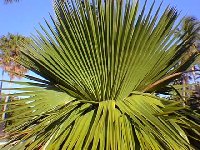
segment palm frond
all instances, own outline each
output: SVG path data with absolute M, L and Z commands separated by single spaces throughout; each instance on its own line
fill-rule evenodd
M 179 13 L 175 8 L 167 7 L 164 11 L 160 11 L 161 6 L 153 14 L 154 6 L 154 2 L 151 6 L 150 10 L 146 13 L 147 0 L 140 13 L 139 11 L 139 1 L 134 2 L 126 0 L 117 1 L 113 0 L 109 0 L 105 1 L 101 0 L 85 1 L 75 0 L 77 1 L 68 0 L 64 4 L 59 1 L 55 1 L 56 20 L 52 17 L 53 27 L 46 21 L 48 30 L 41 25 L 42 33 L 38 31 L 38 35 L 33 37 L 33 42 L 22 52 L 24 56 L 20 62 L 28 69 L 43 77 L 44 80 L 37 79 L 29 76 L 32 82 L 28 83 L 15 82 L 27 86 L 21 89 L 11 89 L 20 91 L 11 96 L 20 96 L 21 99 L 7 105 L 23 105 L 7 112 L 25 109 L 24 114 L 14 117 L 20 119 L 19 123 L 13 125 L 6 130 L 11 136 L 10 144 L 17 141 L 17 145 L 12 148 L 31 149 L 37 149 L 42 146 L 48 149 L 150 149 L 193 149 L 189 142 L 184 130 L 180 127 L 179 123 L 186 124 L 188 127 L 192 125 L 183 121 L 184 115 L 176 114 L 177 110 L 186 109 L 176 103 L 160 99 L 150 94 L 141 93 L 145 88 L 181 68 L 180 64 L 181 58 L 184 54 L 184 49 L 190 46 L 188 42 L 192 36 L 178 36 L 175 32 L 179 24 L 175 23 Z
M 34 38 L 35 41 L 29 49 L 30 52 L 25 53 L 28 59 L 33 61 L 22 63 L 27 67 L 52 82 L 61 86 L 67 87 L 68 93 L 75 97 L 86 98 L 95 101 L 100 101 L 108 99 L 118 100 L 128 96 L 133 90 L 142 90 L 148 85 L 163 77 L 170 72 L 175 72 L 178 67 L 175 67 L 183 53 L 183 49 L 187 47 L 187 40 L 191 37 L 184 41 L 180 38 L 176 37 L 173 26 L 178 15 L 177 11 L 173 8 L 167 8 L 158 20 L 159 9 L 155 16 L 152 16 L 152 9 L 146 16 L 144 15 L 145 5 L 139 17 L 137 13 L 139 2 L 135 3 L 127 2 L 124 7 L 124 2 L 118 2 L 110 1 L 102 4 L 94 0 L 92 5 L 85 1 L 83 6 L 81 1 L 71 2 L 64 4 L 55 3 L 55 9 L 57 16 L 57 21 L 52 19 L 56 29 L 52 27 L 46 22 L 54 37 L 53 37 L 41 26 L 46 35 L 42 35 L 38 30 L 39 37 Z M 95 7 L 98 11 L 91 8 Z
M 48 88 L 43 89 L 44 85 L 39 84 L 25 88 L 12 89 L 25 91 L 13 95 L 28 97 L 16 101 L 7 103 L 9 105 L 21 105 L 25 107 L 19 107 L 13 110 L 9 110 L 6 112 L 19 111 L 24 110 L 24 112 L 13 118 L 20 120 L 6 129 L 11 135 L 11 143 L 17 140 L 24 141 L 23 143 L 19 143 L 17 146 L 24 149 L 29 149 L 38 148 L 45 145 L 46 149 L 91 149 L 119 149 L 124 148 L 129 149 L 156 149 L 176 149 L 180 148 L 184 149 L 193 148 L 189 146 L 188 139 L 184 131 L 179 127 L 178 122 L 189 126 L 191 126 L 184 121 L 184 116 L 179 117 L 178 115 L 174 114 L 174 110 L 185 109 L 179 107 L 177 103 L 159 99 L 151 94 L 146 94 L 138 92 L 134 92 L 132 96 L 120 101 L 110 100 L 96 103 L 85 100 L 80 100 L 74 99 L 65 93 L 60 92 Z M 174 116 L 170 120 L 165 116 L 169 114 Z M 12 117 L 3 121 L 6 121 L 13 119 Z M 10 89 L 3 89 L 6 90 L 12 90 Z M 19 81 L 18 84 L 22 84 Z

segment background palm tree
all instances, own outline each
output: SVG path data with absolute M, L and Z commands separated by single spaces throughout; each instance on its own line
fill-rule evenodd
M 181 101 L 183 106 L 186 105 L 190 107 L 191 111 L 190 112 L 180 111 L 180 113 L 185 113 L 185 114 L 188 118 L 193 120 L 196 123 L 200 125 L 199 112 L 199 103 L 200 105 L 199 98 L 199 85 L 198 81 L 199 75 L 199 52 L 198 46 L 200 39 L 199 40 L 200 30 L 200 24 L 198 20 L 193 17 L 185 17 L 180 28 L 178 31 L 180 37 L 186 35 L 187 38 L 190 34 L 191 38 L 189 42 L 191 46 L 186 49 L 182 49 L 185 51 L 186 55 L 184 55 L 179 63 L 183 64 L 187 61 L 190 60 L 194 62 L 193 63 L 188 65 L 187 69 L 187 71 L 185 67 L 177 72 L 153 84 L 155 88 L 155 86 L 163 86 L 161 90 L 160 88 L 156 93 L 160 94 L 161 93 L 165 96 L 170 99 Z M 200 141 L 200 136 L 194 132 L 192 131 L 187 131 L 188 133 L 189 139 L 192 144 L 199 149 Z M 148 86 L 146 90 L 150 90 L 152 86 Z M 194 59 L 193 60 L 193 55 L 198 57 L 195 57 L 195 61 L 193 61 Z
M 189 35 L 193 36 L 192 37 L 190 41 L 190 45 L 192 45 L 187 49 L 185 50 L 187 54 L 186 56 L 182 58 L 182 63 L 183 63 L 192 55 L 196 53 L 198 54 L 200 49 L 198 49 L 200 41 L 200 23 L 196 18 L 192 17 L 186 17 L 183 22 L 181 28 L 179 29 L 180 33 L 180 36 L 185 35 L 183 34 Z M 190 92 L 186 92 L 192 89 L 193 89 L 192 85 L 197 83 L 197 82 L 196 78 L 198 77 L 199 67 L 199 57 L 198 57 L 189 68 L 191 71 L 188 72 L 183 74 L 182 75 L 178 80 L 176 80 L 174 84 L 182 84 L 183 87 L 182 88 L 181 94 L 184 100 L 188 99 L 191 95 Z M 192 86 L 187 86 L 190 85 Z
M 42 26 L 43 34 L 38 31 L 38 36 L 33 37 L 33 41 L 22 50 L 23 56 L 21 60 L 21 64 L 28 69 L 43 77 L 44 79 L 27 76 L 25 76 L 33 81 L 27 82 L 18 82 L 10 81 L 13 83 L 26 86 L 25 88 L 12 89 L 20 91 L 12 96 L 23 96 L 22 99 L 7 104 L 12 105 L 20 106 L 13 110 L 6 111 L 8 112 L 23 110 L 25 111 L 13 118 L 19 120 L 5 130 L 11 135 L 11 141 L 7 144 L 17 143 L 12 149 L 37 149 L 43 146 L 47 149 L 51 149 L 55 150 L 62 149 L 128 149 L 195 149 L 188 141 L 186 128 L 198 133 L 200 128 L 194 121 L 187 118 L 185 114 L 176 112 L 179 110 L 186 111 L 188 107 L 182 107 L 181 103 L 172 100 L 162 99 L 154 95 L 161 87 L 157 82 L 161 83 L 162 79 L 167 79 L 176 73 L 185 71 L 193 62 L 197 56 L 196 52 L 182 63 L 182 59 L 187 53 L 184 51 L 191 46 L 190 42 L 192 37 L 191 34 L 180 36 L 175 32 L 179 26 L 176 22 L 179 13 L 173 8 L 167 7 L 161 15 L 160 7 L 153 14 L 154 6 L 154 2 L 148 12 L 146 9 L 146 2 L 139 13 L 139 1 L 135 3 L 131 1 L 100 0 L 86 1 L 83 6 L 82 1 L 69 1 L 63 5 L 59 0 L 55 2 L 56 21 L 52 16 L 53 28 L 47 21 L 46 23 L 49 28 L 50 33 Z M 12 117 L 3 121 L 13 120 Z
M 10 80 L 16 77 L 19 78 L 23 77 L 25 73 L 27 73 L 28 70 L 17 62 L 18 61 L 20 60 L 21 54 L 20 49 L 24 48 L 23 47 L 21 43 L 21 42 L 26 43 L 28 44 L 30 41 L 30 39 L 20 35 L 7 34 L 9 35 L 5 36 L 4 36 L 0 38 L 0 66 L 2 70 L 2 77 L 0 87 L 0 101 L 2 101 L 2 93 L 3 83 L 2 81 L 4 77 L 4 72 L 7 72 L 10 78 Z M 0 133 L 1 131 L 0 135 L 2 136 L 4 135 L 3 131 L 5 127 L 3 122 L 2 124 L 1 122 Z M 2 111 L 4 111 L 7 109 L 7 105 L 6 104 L 2 106 Z M 7 96 L 5 99 L 5 102 L 10 99 Z M 2 118 L 5 118 L 5 114 L 6 113 L 2 114 Z
M 0 66 L 1 66 L 3 71 L 7 72 L 10 78 L 12 79 L 15 77 L 21 78 L 28 70 L 24 67 L 17 62 L 20 61 L 21 57 L 21 53 L 20 50 L 24 48 L 23 47 L 21 43 L 30 43 L 30 39 L 26 37 L 19 35 L 14 35 L 9 33 L 7 36 L 4 36 L 0 38 Z

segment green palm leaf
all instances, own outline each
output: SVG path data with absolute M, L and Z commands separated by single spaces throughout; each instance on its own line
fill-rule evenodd
M 38 36 L 33 36 L 33 43 L 25 48 L 21 62 L 26 68 L 42 76 L 45 80 L 38 79 L 33 77 L 25 76 L 33 81 L 28 83 L 18 82 L 14 83 L 26 86 L 18 89 L 13 88 L 9 90 L 19 91 L 11 96 L 20 96 L 22 99 L 7 103 L 7 105 L 23 105 L 7 112 L 24 109 L 24 113 L 13 118 L 18 118 L 19 122 L 9 127 L 6 131 L 12 135 L 9 144 L 17 142 L 13 149 L 36 149 L 43 146 L 47 149 L 126 149 L 192 149 L 184 130 L 178 124 L 185 124 L 187 127 L 192 126 L 193 122 L 188 123 L 185 117 L 175 112 L 176 110 L 185 109 L 178 104 L 171 101 L 163 100 L 150 94 L 141 93 L 146 87 L 165 77 L 170 74 L 175 72 L 181 68 L 180 63 L 181 58 L 184 54 L 183 49 L 189 47 L 188 42 L 191 37 L 187 35 L 187 39 L 184 35 L 180 38 L 175 32 L 178 26 L 175 22 L 178 16 L 178 12 L 173 8 L 167 7 L 160 17 L 160 6 L 154 15 L 154 2 L 149 11 L 145 15 L 147 2 L 143 7 L 140 14 L 138 10 L 140 1 L 136 2 L 123 0 L 119 1 L 110 0 L 106 1 L 98 0 L 88 1 L 72 0 L 65 3 L 55 2 L 56 21 L 52 16 L 53 27 L 47 22 L 48 30 L 41 26 L 45 34 L 38 32 Z M 198 132 L 199 127 L 195 125 L 195 131 Z M 11 120 L 12 118 L 8 118 L 5 120 Z

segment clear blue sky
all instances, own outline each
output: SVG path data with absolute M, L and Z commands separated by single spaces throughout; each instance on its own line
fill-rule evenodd
M 29 36 L 32 32 L 34 35 L 35 31 L 34 27 L 39 29 L 38 23 L 40 23 L 44 24 L 43 17 L 50 21 L 49 16 L 50 12 L 53 16 L 52 1 L 54 0 L 22 0 L 18 3 L 6 4 L 1 0 L 0 3 L 0 36 L 5 35 L 9 32 L 12 33 L 18 33 L 22 35 Z M 182 16 L 186 15 L 190 16 L 194 16 L 200 20 L 200 0 L 163 0 L 164 4 L 163 5 L 165 6 L 169 4 L 173 6 L 176 6 L 178 10 L 182 11 Z M 156 0 L 157 4 L 158 4 L 162 1 L 160 0 Z M 149 2 L 153 2 L 153 0 L 149 0 Z M 145 0 L 140 0 L 143 1 Z
M 49 13 L 53 14 L 52 3 L 53 0 L 22 0 L 18 3 L 14 3 L 5 5 L 5 3 L 1 0 L 0 3 L 0 36 L 3 35 L 7 34 L 8 32 L 13 33 L 17 33 L 28 36 L 31 33 L 35 33 L 34 28 L 34 27 L 38 28 L 38 24 L 39 22 L 43 23 L 43 17 L 45 18 L 49 18 L 48 12 Z M 172 6 L 176 6 L 178 9 L 182 11 L 182 15 L 186 15 L 185 14 L 194 16 L 200 19 L 200 0 L 163 0 L 165 5 L 171 4 Z M 157 0 L 155 1 L 159 3 L 162 0 Z M 150 2 L 154 0 L 149 0 Z M 145 0 L 140 0 L 143 1 Z
M 3 35 L 7 34 L 8 32 L 13 33 L 18 33 L 22 35 L 28 36 L 31 34 L 29 33 L 34 33 L 34 27 L 38 28 L 38 23 L 40 22 L 42 23 L 43 22 L 43 18 L 49 18 L 49 13 L 53 14 L 52 3 L 52 1 L 50 0 L 20 0 L 20 2 L 18 3 L 6 4 L 1 0 L 0 5 L 0 36 Z

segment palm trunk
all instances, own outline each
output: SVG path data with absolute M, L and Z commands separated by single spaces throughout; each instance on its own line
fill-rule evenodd
M 186 93 L 187 95 L 186 90 L 186 84 L 187 82 L 186 75 L 184 75 L 182 81 L 183 88 L 182 93 L 183 98 L 184 102 L 183 100 L 182 104 L 184 107 L 186 103 Z
M 182 83 L 183 88 L 182 91 L 183 101 L 184 99 L 183 106 L 184 106 L 188 104 L 188 98 L 192 97 L 191 96 L 190 92 L 187 91 L 189 90 L 193 90 L 191 88 L 193 87 L 189 86 L 189 75 L 188 74 L 184 74 L 183 76 Z M 192 73 L 194 72 L 193 70 Z
M 0 137 L 4 136 L 5 134 L 3 130 L 4 130 L 5 124 L 4 123 L 0 123 Z M 2 102 L 2 92 L 3 84 L 3 80 L 2 82 L 1 80 L 0 87 L 0 102 Z M 4 75 L 5 71 L 3 69 L 2 71 L 2 80 L 4 79 Z M 3 108 L 2 106 L 2 110 L 3 112 Z
M 5 99 L 5 103 L 2 109 L 3 112 L 5 112 L 6 111 L 8 107 L 6 103 L 8 103 L 10 101 L 10 97 L 8 96 L 6 96 Z M 2 120 L 6 119 L 7 117 L 7 113 L 3 113 L 2 115 Z M 8 88 L 11 88 L 12 87 L 12 83 L 10 82 Z M 9 89 L 8 94 L 10 94 L 10 90 Z M 9 80 L 11 81 L 11 79 Z
M 3 82 L 1 80 L 0 87 L 0 103 L 2 100 L 2 92 Z M 3 69 L 2 72 L 2 79 L 3 81 L 5 71 Z

